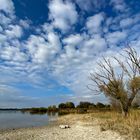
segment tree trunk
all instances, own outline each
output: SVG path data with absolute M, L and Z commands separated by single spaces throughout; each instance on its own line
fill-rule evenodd
M 127 117 L 129 112 L 129 106 L 124 104 L 120 102 L 122 113 L 124 117 Z
M 126 108 L 124 108 L 122 112 L 123 112 L 124 117 L 127 117 L 129 112 L 128 107 Z

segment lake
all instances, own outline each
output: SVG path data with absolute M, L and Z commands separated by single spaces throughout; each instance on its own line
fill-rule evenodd
M 19 128 L 32 127 L 39 126 L 43 126 L 47 125 L 51 122 L 57 119 L 57 113 L 49 114 L 36 114 L 24 113 L 20 111 L 0 111 L 0 129 L 4 129 Z

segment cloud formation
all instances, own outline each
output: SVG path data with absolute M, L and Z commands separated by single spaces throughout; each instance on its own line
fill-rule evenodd
M 0 68 L 1 76 L 0 87 L 2 95 L 6 93 L 10 93 L 11 101 L 13 97 L 17 98 L 16 102 L 13 106 L 17 103 L 18 100 L 23 99 L 26 103 L 27 98 L 24 94 L 23 90 L 16 86 L 19 82 L 29 84 L 34 88 L 42 89 L 51 87 L 52 88 L 64 86 L 71 91 L 70 97 L 67 94 L 63 100 L 71 100 L 77 102 L 81 100 L 92 100 L 95 98 L 99 101 L 103 101 L 105 97 L 95 97 L 86 87 L 89 82 L 89 73 L 97 70 L 97 62 L 102 59 L 102 55 L 108 58 L 115 55 L 123 49 L 128 42 L 139 51 L 140 39 L 140 31 L 139 33 L 140 25 L 140 14 L 137 12 L 132 12 L 133 8 L 124 1 L 126 0 L 110 0 L 107 5 L 105 0 L 102 3 L 97 0 L 93 2 L 90 0 L 86 3 L 78 0 L 75 1 L 71 0 L 66 1 L 60 0 L 52 0 L 48 2 L 49 14 L 48 12 L 49 17 L 44 24 L 34 27 L 28 20 L 20 19 L 16 16 L 14 4 L 11 0 L 0 0 L 0 17 L 1 21 L 0 26 Z M 27 33 L 32 27 L 36 31 L 28 33 L 28 37 L 25 37 Z M 31 102 L 37 102 L 31 96 L 27 99 Z M 4 96 L 3 102 L 8 101 L 8 96 Z M 19 95 L 15 97 L 14 92 L 18 91 Z M 110 11 L 108 13 L 105 9 L 110 7 Z M 12 87 L 13 92 L 10 91 Z M 53 103 L 56 101 L 56 96 L 55 99 Z M 29 103 L 30 106 L 33 103 Z M 24 99 L 20 97 L 25 97 Z
M 13 14 L 14 10 L 14 5 L 12 1 L 10 0 L 0 0 L 0 10 L 1 10 L 9 14 L 13 13 L 11 14 Z
M 49 13 L 50 18 L 53 22 L 51 23 L 55 26 L 54 27 L 58 28 L 63 31 L 66 31 L 70 29 L 70 26 L 76 23 L 78 16 L 75 6 L 75 4 L 68 1 L 58 0 L 54 0 L 50 2 L 49 6 L 50 14 Z

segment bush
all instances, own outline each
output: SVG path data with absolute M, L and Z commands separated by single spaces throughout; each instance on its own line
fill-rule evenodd
M 58 106 L 59 109 L 65 109 L 66 108 L 66 104 L 64 103 L 60 103 Z
M 96 105 L 97 108 L 105 108 L 107 106 L 102 103 L 98 102 Z
M 54 105 L 52 106 L 50 106 L 47 108 L 48 112 L 56 112 L 57 111 L 57 107 Z
M 47 108 L 41 107 L 39 108 L 33 108 L 29 109 L 29 112 L 32 114 L 43 114 L 47 112 Z
M 69 109 L 75 108 L 75 107 L 74 103 L 70 102 L 66 102 L 65 106 L 66 104 L 66 108 L 71 108 Z
M 58 106 L 59 109 L 71 109 L 75 108 L 75 107 L 74 103 L 70 102 L 65 102 L 67 103 L 60 103 Z
M 94 106 L 94 104 L 89 102 L 80 102 L 78 106 L 76 107 L 79 108 L 84 108 L 88 109 L 90 106 Z

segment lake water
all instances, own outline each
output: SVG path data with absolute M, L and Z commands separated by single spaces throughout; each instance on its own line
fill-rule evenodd
M 40 114 L 42 115 L 37 114 L 23 113 L 19 111 L 0 111 L 0 129 L 4 129 L 19 128 L 30 127 L 39 126 L 43 126 L 47 125 L 51 122 L 55 120 L 56 120 L 58 115 L 56 114 Z

